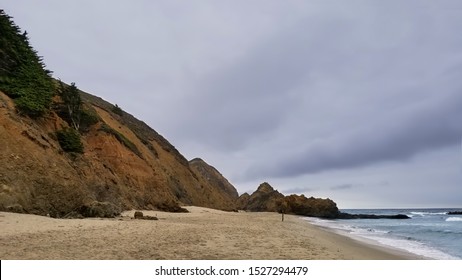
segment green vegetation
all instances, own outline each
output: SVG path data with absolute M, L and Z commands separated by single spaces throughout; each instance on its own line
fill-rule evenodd
M 80 126 L 81 110 L 82 105 L 82 101 L 78 90 L 74 82 L 69 86 L 65 85 L 60 80 L 60 84 L 58 92 L 65 105 L 68 116 L 72 125 L 77 132 Z
M 90 127 L 94 125 L 100 121 L 100 118 L 97 113 L 93 108 L 88 108 L 90 109 L 82 109 L 80 113 L 80 122 L 79 131 L 82 133 L 88 132 Z
M 138 149 L 135 144 L 128 139 L 122 134 L 109 126 L 107 124 L 103 123 L 99 129 L 99 130 L 107 133 L 112 135 L 122 144 L 134 153 L 141 158 L 143 158 L 141 153 Z
M 84 149 L 83 145 L 81 141 L 80 134 L 75 129 L 71 128 L 67 128 L 62 130 L 57 131 L 57 138 L 59 143 L 61 147 L 65 152 L 82 153 L 83 153 Z
M 50 71 L 46 70 L 42 58 L 38 56 L 37 52 L 30 46 L 28 37 L 26 32 L 21 33 L 20 29 L 4 11 L 0 9 L 0 89 L 15 100 L 18 111 L 23 114 L 36 118 L 42 116 L 50 107 L 55 88 L 54 87 Z
M 55 103 L 54 109 L 60 117 L 76 130 L 82 133 L 88 132 L 90 127 L 100 121 L 100 118 L 95 110 L 90 106 L 86 106 L 83 101 L 81 97 L 81 92 L 73 82 L 70 86 L 59 81 L 59 85 L 57 91 L 62 100 L 62 103 Z
M 124 115 L 123 114 L 123 110 L 116 104 L 115 104 L 112 109 L 112 112 L 120 116 Z

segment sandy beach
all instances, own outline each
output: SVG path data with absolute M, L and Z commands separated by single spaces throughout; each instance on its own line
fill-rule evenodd
M 151 211 L 143 211 L 144 215 L 157 216 L 160 220 L 138 220 L 132 219 L 134 211 L 124 212 L 120 218 L 110 219 L 56 219 L 40 216 L 0 212 L 0 259 L 175 259 L 268 259 L 365 260 L 415 259 L 415 256 L 357 241 L 310 224 L 298 216 L 286 215 L 283 223 L 280 214 L 275 213 L 261 213 L 229 212 L 197 207 L 186 207 L 191 213 L 171 213 Z

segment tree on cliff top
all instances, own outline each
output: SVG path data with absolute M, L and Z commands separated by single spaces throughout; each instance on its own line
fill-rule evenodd
M 14 99 L 18 111 L 32 117 L 40 117 L 47 111 L 51 104 L 54 91 L 54 87 L 50 71 L 46 70 L 42 58 L 38 56 L 37 52 L 30 46 L 27 32 L 21 33 L 20 29 L 4 11 L 0 9 L 0 90 L 5 92 L 9 96 Z

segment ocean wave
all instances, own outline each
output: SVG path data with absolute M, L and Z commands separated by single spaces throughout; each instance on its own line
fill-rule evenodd
M 450 217 L 448 218 L 444 221 L 451 222 L 462 222 L 462 218 L 460 217 Z
M 373 225 L 377 225 L 377 221 L 367 221 L 367 223 L 360 221 L 346 221 L 324 220 L 312 218 L 304 218 L 316 225 L 329 228 L 340 234 L 346 235 L 350 237 L 364 241 L 364 239 L 377 243 L 383 246 L 391 247 L 402 250 L 431 259 L 445 260 L 454 259 L 460 259 L 456 255 L 452 255 L 448 252 L 443 251 L 444 249 L 435 247 L 426 241 L 419 238 L 420 233 L 412 232 L 404 232 L 402 231 L 410 225 L 403 226 L 401 223 L 392 223 L 393 228 L 388 227 L 383 225 L 383 221 L 379 221 L 381 228 L 374 227 Z M 434 232 L 438 238 L 443 237 L 441 234 L 447 235 L 452 238 L 453 234 L 459 234 L 453 232 L 452 228 L 439 228 L 438 225 L 428 224 L 415 225 L 416 229 L 422 230 L 429 233 Z M 450 217 L 442 219 L 434 215 L 430 216 L 436 218 L 444 224 L 445 219 L 462 221 L 462 217 Z M 436 229 L 430 228 L 426 226 L 437 227 Z
M 446 212 L 418 212 L 412 211 L 414 212 L 410 212 L 410 215 L 417 215 L 421 216 L 432 215 L 445 215 L 448 213 Z

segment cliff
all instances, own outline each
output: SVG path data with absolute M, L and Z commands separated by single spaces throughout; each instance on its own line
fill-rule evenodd
M 184 211 L 180 205 L 194 205 L 233 211 L 237 193 L 233 186 L 222 176 L 211 172 L 212 168 L 203 162 L 207 172 L 198 172 L 196 165 L 188 162 L 175 147 L 154 130 L 119 107 L 91 94 L 80 91 L 75 84 L 66 85 L 53 79 L 50 71 L 46 69 L 42 59 L 30 44 L 27 33 L 20 30 L 6 13 L 0 9 L 0 124 L 0 211 L 10 211 L 49 215 L 56 217 L 103 216 L 113 216 L 125 209 L 156 209 L 170 211 Z
M 169 211 L 181 211 L 180 205 L 193 205 L 228 210 L 233 210 L 237 192 L 231 184 L 223 177 L 213 173 L 213 181 L 207 172 L 198 172 L 197 165 L 191 164 L 166 140 L 147 125 L 125 112 L 120 116 L 108 109 L 113 106 L 99 98 L 81 92 L 85 108 L 93 111 L 98 117 L 98 121 L 89 127 L 81 136 L 84 149 L 82 154 L 64 152 L 56 136 L 57 131 L 70 125 L 52 109 L 43 118 L 33 119 L 18 114 L 13 100 L 0 91 L 0 210 L 30 213 L 60 217 L 71 215 L 91 216 L 89 209 L 97 207 L 105 207 L 111 212 L 116 213 L 124 209 L 157 209 Z M 55 98 L 54 104 L 58 106 L 60 98 Z M 204 161 L 202 166 L 208 166 Z

